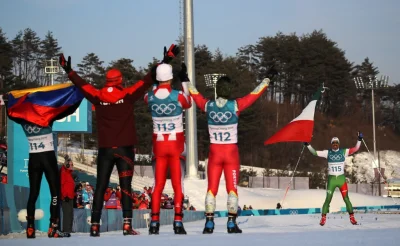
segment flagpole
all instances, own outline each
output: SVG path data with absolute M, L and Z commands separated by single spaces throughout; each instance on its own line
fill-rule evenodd
M 301 159 L 301 157 L 305 148 L 305 145 L 303 145 L 303 147 L 299 157 L 296 165 L 291 178 L 289 183 L 287 187 L 282 201 L 281 204 L 282 208 L 284 205 L 284 201 L 288 192 L 289 189 L 291 185 L 296 171 L 299 163 Z

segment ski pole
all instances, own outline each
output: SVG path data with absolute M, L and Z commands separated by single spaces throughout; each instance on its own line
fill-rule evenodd
M 289 184 L 286 189 L 282 202 L 281 206 L 283 207 L 285 198 L 286 198 L 286 196 L 293 180 L 294 176 L 296 171 L 301 158 L 303 152 L 305 147 L 305 145 L 303 145 L 303 147 L 299 157 L 296 165 L 291 178 Z

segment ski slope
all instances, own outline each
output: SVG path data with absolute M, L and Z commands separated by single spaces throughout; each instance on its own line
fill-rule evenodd
M 253 209 L 275 209 L 278 202 L 282 204 L 284 208 L 321 208 L 326 196 L 326 191 L 321 189 L 299 190 L 289 190 L 283 204 L 282 201 L 285 191 L 280 189 L 262 188 L 250 188 L 238 187 L 239 205 L 243 208 L 244 205 L 252 205 Z M 207 189 L 207 180 L 184 180 L 184 192 L 189 198 L 190 203 L 198 210 L 205 210 L 204 201 Z M 400 204 L 400 199 L 398 198 L 394 199 L 360 194 L 350 192 L 349 194 L 350 200 L 354 206 L 368 206 L 391 205 Z M 225 181 L 221 179 L 218 193 L 216 198 L 217 204 L 217 210 L 227 210 L 226 202 L 227 200 L 227 194 L 225 186 Z M 338 189 L 334 194 L 330 207 L 330 212 L 340 211 L 340 208 L 345 206 L 340 192 Z
M 319 215 L 296 215 L 252 217 L 238 217 L 239 227 L 243 230 L 242 234 L 231 235 L 226 233 L 226 218 L 216 218 L 216 227 L 213 235 L 202 235 L 204 221 L 185 223 L 187 235 L 173 235 L 172 225 L 160 227 L 160 235 L 154 236 L 149 236 L 146 229 L 139 229 L 141 235 L 135 236 L 123 236 L 121 231 L 116 232 L 102 233 L 99 238 L 91 238 L 88 234 L 74 233 L 71 238 L 55 239 L 49 239 L 43 234 L 35 239 L 26 239 L 23 233 L 8 235 L 8 238 L 0 237 L 0 245 L 15 246 L 30 245 L 53 246 L 73 245 L 78 246 L 94 245 L 98 246 L 123 245 L 159 245 L 168 246 L 173 245 L 194 246 L 217 245 L 241 246 L 248 245 L 276 245 L 283 246 L 316 245 L 332 246 L 343 245 L 357 245 L 372 246 L 381 245 L 390 246 L 399 245 L 400 237 L 400 214 L 357 214 L 356 217 L 361 225 L 350 225 L 347 215 L 332 215 L 328 217 L 327 224 L 323 227 L 319 226 Z

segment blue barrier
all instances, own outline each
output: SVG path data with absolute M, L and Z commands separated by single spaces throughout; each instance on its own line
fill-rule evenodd
M 353 210 L 373 211 L 386 210 L 400 210 L 400 205 L 385 205 L 381 206 L 361 206 L 353 207 Z M 346 207 L 341 207 L 341 212 L 345 212 L 347 211 Z
M 18 213 L 21 209 L 26 209 L 26 206 L 29 193 L 29 187 L 14 186 L 10 184 L 0 184 L 0 236 L 14 232 L 21 232 L 25 230 L 26 226 L 26 222 L 20 222 L 17 217 Z M 101 232 L 122 230 L 122 210 L 106 209 L 102 211 L 101 222 L 102 220 Z M 73 227 L 73 231 L 78 232 L 89 232 L 90 228 L 88 221 L 90 222 L 91 210 L 87 209 L 74 209 Z M 144 214 L 150 214 L 151 210 L 133 210 L 133 228 L 147 228 L 147 222 L 144 218 Z M 201 220 L 205 219 L 204 211 L 184 211 L 184 216 L 183 221 L 186 222 Z M 173 223 L 174 215 L 174 210 L 166 210 L 162 209 L 160 212 L 160 225 L 168 225 Z M 39 223 L 39 221 L 48 225 L 48 220 L 43 219 L 35 221 L 36 227 Z M 48 208 L 46 205 L 44 212 L 48 212 Z M 61 212 L 61 220 L 63 220 L 62 211 Z
M 308 214 L 316 214 L 321 213 L 321 209 L 319 208 L 294 208 L 290 209 L 272 209 L 246 210 L 242 210 L 238 212 L 238 216 L 261 216 L 280 215 L 287 215 Z M 228 211 L 217 211 L 214 213 L 215 217 L 227 217 L 228 215 Z

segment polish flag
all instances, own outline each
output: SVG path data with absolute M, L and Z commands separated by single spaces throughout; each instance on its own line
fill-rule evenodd
M 314 124 L 314 115 L 317 102 L 320 98 L 321 94 L 323 91 L 323 87 L 320 87 L 318 91 L 314 94 L 312 99 L 310 103 L 305 107 L 300 115 L 293 120 L 264 142 L 264 145 L 272 144 L 280 142 L 310 142 L 312 137 Z

